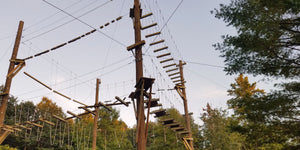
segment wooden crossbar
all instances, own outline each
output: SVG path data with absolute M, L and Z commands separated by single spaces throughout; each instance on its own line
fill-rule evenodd
M 66 122 L 66 120 L 65 119 L 60 117 L 56 115 L 52 115 L 53 117 L 61 121 Z
M 96 115 L 95 112 L 92 111 L 85 107 L 77 107 L 83 109 L 90 113 L 94 115 Z
M 153 15 L 153 13 L 150 13 L 146 14 L 140 17 L 140 19 L 146 18 L 147 17 Z
M 177 77 L 172 77 L 171 80 L 182 77 L 180 76 L 175 76 Z
M 163 68 L 166 68 L 177 65 L 174 63 L 172 64 L 168 64 L 170 65 L 163 66 Z
M 149 34 L 145 36 L 147 38 L 157 35 L 161 34 L 161 32 L 154 32 L 156 33 Z
M 44 119 L 40 118 L 39 121 L 41 121 L 52 126 L 56 125 L 55 124 L 55 123 L 48 121 Z
M 129 51 L 136 48 L 145 44 L 145 40 L 143 40 L 139 42 L 134 44 L 127 47 L 128 52 Z
M 27 124 L 28 124 L 38 127 L 43 128 L 43 126 L 39 124 L 34 123 L 29 121 L 24 122 Z
M 171 53 L 168 53 L 164 54 L 157 56 L 157 58 L 165 57 L 166 56 L 171 55 Z
M 66 112 L 70 114 L 73 116 L 79 118 L 77 119 L 81 119 L 81 117 L 77 115 L 76 114 L 69 111 Z
M 166 40 L 161 40 L 148 44 L 151 46 L 164 42 Z
M 175 59 L 172 58 L 168 59 L 165 60 L 159 62 L 162 63 L 163 63 L 174 60 Z
M 173 71 L 178 70 L 178 68 L 174 68 L 166 71 L 167 73 Z
M 168 46 L 167 46 L 154 50 L 154 52 L 158 52 L 165 49 L 168 49 Z
M 169 77 L 173 76 L 177 74 L 180 74 L 180 72 L 175 72 L 177 73 L 173 73 L 168 75 Z
M 70 100 L 71 100 L 71 98 L 55 90 L 53 90 L 53 92 L 66 98 Z
M 144 30 L 157 25 L 157 23 L 154 23 L 147 26 L 143 27 L 141 27 L 141 30 Z

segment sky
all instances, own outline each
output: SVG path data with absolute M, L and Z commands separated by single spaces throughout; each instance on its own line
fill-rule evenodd
M 11 0 L 2 2 L 0 9 L 0 84 L 4 84 L 19 21 L 24 20 L 24 27 L 18 55 L 19 59 L 28 57 L 66 42 L 92 30 L 97 28 L 97 31 L 74 42 L 41 56 L 26 61 L 26 65 L 13 79 L 10 95 L 16 96 L 19 101 L 31 101 L 38 104 L 43 96 L 50 98 L 66 112 L 68 110 L 78 114 L 83 111 L 78 109 L 79 105 L 50 91 L 27 76 L 22 72 L 26 72 L 56 90 L 72 98 L 89 105 L 93 105 L 95 100 L 95 94 L 96 78 L 100 78 L 100 102 L 111 103 L 115 101 L 114 97 L 118 96 L 129 101 L 128 95 L 135 90 L 135 62 L 132 52 L 126 50 L 126 47 L 134 43 L 134 34 L 132 20 L 129 16 L 129 10 L 133 5 L 133 0 L 74 0 L 70 1 L 54 0 Z M 228 34 L 233 35 L 237 33 L 233 28 L 229 27 L 221 20 L 216 19 L 209 11 L 218 8 L 221 3 L 227 4 L 230 0 L 201 1 L 197 0 L 141 0 L 141 6 L 144 15 L 152 11 L 153 15 L 142 20 L 142 27 L 156 22 L 159 25 L 142 31 L 142 39 L 147 42 L 143 47 L 144 77 L 156 78 L 153 86 L 154 98 L 159 98 L 164 109 L 173 107 L 183 113 L 184 109 L 182 101 L 176 91 L 172 90 L 174 86 L 160 61 L 169 58 L 174 58 L 173 64 L 181 60 L 187 63 L 184 67 L 184 77 L 186 81 L 186 88 L 189 111 L 192 112 L 196 123 L 201 124 L 200 115 L 208 102 L 214 107 L 227 108 L 226 101 L 230 98 L 226 92 L 237 76 L 228 76 L 223 70 L 224 64 L 219 52 L 214 49 L 213 44 L 222 41 L 221 36 Z M 135 124 L 133 105 L 127 106 L 115 106 L 120 112 L 121 119 L 131 127 Z M 171 56 L 162 59 L 156 58 L 157 54 L 152 51 L 163 46 L 169 46 L 164 52 L 170 52 Z M 250 82 L 259 81 L 258 86 L 267 87 L 271 84 L 258 78 L 251 77 Z M 163 38 L 166 42 L 150 47 L 149 43 Z M 156 37 L 146 38 L 145 35 L 160 31 L 163 33 Z M 121 15 L 121 20 L 110 23 Z M 110 24 L 101 29 L 99 27 L 109 22 Z M 155 121 L 152 115 L 150 120 Z

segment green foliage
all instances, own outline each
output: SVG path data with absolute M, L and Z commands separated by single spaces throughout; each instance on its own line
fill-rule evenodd
M 0 150 L 18 150 L 15 148 L 10 147 L 7 145 L 0 145 Z
M 240 150 L 244 146 L 244 142 L 245 138 L 240 134 L 237 132 L 231 132 L 229 129 L 230 124 L 233 123 L 231 119 L 226 117 L 227 115 L 225 111 L 211 108 L 211 107 L 208 103 L 205 110 L 204 108 L 204 112 L 201 116 L 201 120 L 205 123 L 202 127 L 203 140 L 202 143 L 205 143 L 201 146 L 208 150 L 215 150 L 219 149 L 226 150 Z
M 257 75 L 262 74 L 262 75 L 282 77 L 299 77 L 300 71 L 300 55 L 298 55 L 300 42 L 299 43 L 300 35 L 299 25 L 300 23 L 300 3 L 296 0 L 277 0 L 276 3 L 272 0 L 232 0 L 229 5 L 220 4 L 220 9 L 215 9 L 214 13 L 216 18 L 223 19 L 228 25 L 236 28 L 238 32 L 238 36 L 224 36 L 224 42 L 215 45 L 216 49 L 220 51 L 225 59 L 226 66 L 225 70 L 230 74 L 235 73 L 249 73 Z

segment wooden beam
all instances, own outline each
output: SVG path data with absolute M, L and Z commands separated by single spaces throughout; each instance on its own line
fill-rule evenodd
M 153 24 L 148 25 L 144 27 L 141 27 L 141 30 L 144 30 L 157 25 L 157 23 L 153 23 Z
M 129 51 L 136 48 L 140 46 L 143 46 L 145 44 L 145 40 L 143 40 L 127 47 L 128 52 Z
M 165 49 L 168 49 L 168 46 L 167 46 L 154 50 L 154 52 L 158 52 Z
M 166 40 L 161 40 L 148 44 L 151 46 L 164 42 Z
M 165 60 L 159 62 L 162 63 L 163 63 L 174 60 L 175 59 L 172 58 L 168 59 Z
M 161 34 L 161 32 L 154 32 L 156 33 L 149 34 L 145 36 L 147 38 L 157 35 Z
M 141 17 L 140 19 L 146 18 L 147 17 L 153 15 L 153 13 L 149 13 L 147 14 L 146 14 L 142 16 Z
M 129 105 L 120 98 L 118 96 L 114 97 L 120 102 L 127 106 L 128 108 Z

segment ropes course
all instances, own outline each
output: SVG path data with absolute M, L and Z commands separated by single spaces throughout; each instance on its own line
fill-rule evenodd
M 140 19 L 144 20 L 139 28 L 147 33 L 144 36 L 146 40 L 139 41 L 127 47 L 127 51 L 131 51 L 137 62 L 142 60 L 134 50 L 148 46 L 144 54 L 145 56 L 150 48 L 156 59 L 150 57 L 152 64 L 152 70 L 149 66 L 145 65 L 144 70 L 150 74 L 153 70 L 152 78 L 142 76 L 138 78 L 135 86 L 135 90 L 128 95 L 132 102 L 135 115 L 137 119 L 137 127 L 145 126 L 146 132 L 137 129 L 136 143 L 140 143 L 139 138 L 142 134 L 147 142 L 147 134 L 150 114 L 155 114 L 155 117 L 161 117 L 167 115 L 166 110 L 162 106 L 163 104 L 159 103 L 160 99 L 170 99 L 170 95 L 175 97 L 173 93 L 166 90 L 163 94 L 157 85 L 153 85 L 156 78 L 159 81 L 158 84 L 165 84 L 171 80 L 172 84 L 163 85 L 168 88 L 178 92 L 177 100 L 181 98 L 186 101 L 184 81 L 182 67 L 185 63 L 174 61 L 176 60 L 171 52 L 167 42 L 168 40 L 163 38 L 163 31 L 172 17 L 183 1 L 181 1 L 172 13 L 170 17 L 160 26 L 161 22 L 157 23 L 149 17 L 156 15 L 151 12 L 140 16 Z M 2 129 L 7 130 L 9 135 L 10 132 L 21 132 L 21 128 L 25 129 L 25 140 L 30 138 L 33 132 L 36 136 L 36 141 L 39 142 L 42 140 L 46 126 L 50 128 L 50 145 L 58 145 L 61 149 L 66 142 L 68 149 L 73 148 L 75 140 L 77 149 L 84 149 L 90 146 L 90 135 L 91 131 L 86 132 L 82 122 L 74 127 L 72 133 L 70 133 L 70 125 L 67 121 L 74 118 L 80 120 L 82 116 L 90 114 L 96 118 L 100 106 L 111 112 L 111 106 L 118 105 L 123 105 L 128 107 L 130 103 L 116 96 L 114 103 L 106 103 L 98 102 L 97 97 L 95 104 L 89 105 L 68 96 L 59 91 L 66 89 L 85 83 L 94 79 L 90 79 L 74 85 L 57 90 L 39 80 L 26 72 L 23 74 L 32 79 L 53 93 L 81 105 L 77 109 L 81 109 L 85 112 L 77 114 L 67 111 L 69 117 L 53 114 L 47 118 L 46 116 L 42 118 L 35 118 L 35 112 L 32 119 L 29 118 L 29 109 L 26 122 L 21 122 L 21 114 L 24 109 L 22 104 L 18 115 L 15 107 L 15 125 L 11 127 L 3 125 Z M 32 59 L 49 53 L 62 48 L 81 39 L 86 38 L 94 33 L 98 32 L 125 48 L 126 45 L 107 34 L 101 31 L 110 25 L 121 20 L 125 16 L 120 16 L 96 28 L 79 18 L 105 5 L 110 1 L 104 3 L 77 17 L 70 13 L 64 10 L 80 2 L 76 2 L 62 9 L 47 1 L 43 0 L 44 2 L 73 18 L 73 19 L 49 30 L 41 33 L 25 40 L 26 42 L 50 32 L 75 20 L 93 29 L 92 30 L 53 47 L 22 59 L 12 58 L 11 63 L 17 66 L 8 72 L 8 77 L 13 77 L 25 66 L 25 62 Z M 172 118 L 162 120 L 163 125 L 172 129 L 175 133 L 177 139 L 177 134 L 186 135 L 190 133 L 189 129 L 184 126 Z M 121 149 L 124 133 L 120 135 L 122 136 L 120 141 L 115 129 L 114 134 L 116 142 Z M 129 65 L 132 61 L 122 66 L 103 74 L 107 74 Z M 130 18 L 137 18 L 132 8 L 129 14 Z M 78 78 L 102 69 L 102 68 L 75 77 Z M 39 29 L 25 35 L 27 36 L 39 31 Z M 51 118 L 56 118 L 56 123 L 51 122 Z M 97 87 L 96 94 L 99 90 L 99 83 L 97 82 Z M 30 25 L 27 29 L 33 28 L 36 25 Z M 147 113 L 147 117 L 144 116 L 144 107 Z M 69 81 L 74 79 L 71 79 L 59 82 L 62 83 Z M 175 106 L 172 100 L 169 101 L 171 105 Z M 56 13 L 45 18 L 56 16 Z M 142 119 L 146 119 L 146 123 L 142 123 Z M 152 97 L 156 91 L 159 94 Z M 89 137 L 86 143 L 86 133 Z M 4 91 L 3 95 L 10 95 Z M 154 90 L 152 86 L 158 88 Z M 187 141 L 184 145 L 189 145 Z M 126 60 L 133 56 L 123 59 Z M 115 86 L 115 95 L 117 86 Z M 122 8 L 125 3 L 123 1 Z M 164 73 L 160 73 L 162 69 Z M 140 103 L 138 101 L 142 99 Z M 151 109 L 159 108 L 155 110 Z M 180 104 L 183 105 L 182 101 Z M 143 72 L 143 64 L 142 69 Z

